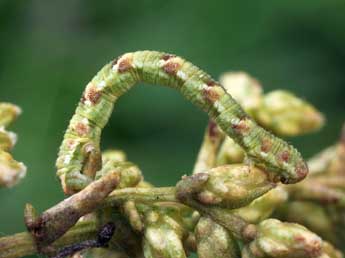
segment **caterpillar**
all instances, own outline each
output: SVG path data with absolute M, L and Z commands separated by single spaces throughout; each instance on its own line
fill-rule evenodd
M 91 166 L 94 171 L 98 169 L 100 151 L 99 149 L 101 133 L 111 114 L 116 100 L 138 82 L 161 85 L 177 89 L 187 99 L 207 113 L 227 135 L 234 139 L 245 151 L 250 159 L 254 161 L 256 165 L 263 167 L 268 171 L 273 172 L 275 176 L 274 180 L 279 180 L 284 183 L 294 183 L 303 179 L 308 174 L 308 168 L 300 153 L 295 148 L 279 138 L 266 131 L 255 123 L 225 89 L 209 75 L 191 63 L 175 55 L 153 51 L 138 51 L 124 54 L 104 66 L 87 85 L 75 113 L 70 122 L 59 151 L 58 158 L 56 163 L 57 173 L 62 182 L 65 192 L 75 192 L 85 187 L 92 179 L 90 172 L 90 161 L 97 165 Z

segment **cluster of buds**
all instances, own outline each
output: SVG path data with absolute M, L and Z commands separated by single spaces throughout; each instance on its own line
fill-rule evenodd
M 25 209 L 25 223 L 29 232 L 0 238 L 0 258 L 12 258 L 37 253 L 57 258 L 67 257 L 158 258 L 185 258 L 194 252 L 201 258 L 343 258 L 342 254 L 336 247 L 341 248 L 341 241 L 345 240 L 345 131 L 338 143 L 310 160 L 311 176 L 298 184 L 286 185 L 281 183 L 294 183 L 304 178 L 308 169 L 297 151 L 283 141 L 268 133 L 262 136 L 246 134 L 255 127 L 258 135 L 263 132 L 261 126 L 279 136 L 295 136 L 318 130 L 324 123 L 323 115 L 310 104 L 288 92 L 279 90 L 264 94 L 259 82 L 243 72 L 224 74 L 220 80 L 225 89 L 189 63 L 178 57 L 157 52 L 126 54 L 103 69 L 87 87 L 77 113 L 72 119 L 57 162 L 58 172 L 64 192 L 70 196 L 40 215 L 29 203 Z M 127 160 L 126 154 L 119 150 L 109 150 L 102 153 L 98 145 L 101 129 L 105 124 L 112 107 L 109 100 L 117 98 L 106 82 L 118 82 L 123 92 L 141 75 L 156 83 L 156 77 L 160 76 L 177 87 L 182 84 L 186 92 L 202 103 L 206 95 L 208 106 L 212 101 L 214 109 L 219 108 L 225 103 L 232 103 L 231 95 L 241 106 L 231 105 L 210 120 L 191 176 L 185 176 L 173 187 L 156 187 L 145 181 L 140 168 Z M 9 160 L 18 165 L 8 153 L 13 145 L 13 134 L 0 128 L 0 185 L 4 183 L 3 171 L 10 171 Z M 19 113 L 17 108 L 8 104 L 0 105 L 0 126 L 7 127 Z M 229 135 L 236 135 L 236 142 L 227 136 L 215 121 L 225 124 L 230 118 Z M 191 90 L 200 87 L 204 87 L 201 95 Z M 226 116 L 234 108 L 238 114 Z M 138 61 L 147 59 L 146 66 Z M 115 70 L 118 77 L 110 73 Z M 13 169 L 20 176 L 19 169 Z M 102 117 L 101 112 L 108 112 Z M 157 65 L 161 70 L 155 71 Z M 243 113 L 243 108 L 249 115 Z
M 26 168 L 24 164 L 13 159 L 12 155 L 10 153 L 16 142 L 17 138 L 16 134 L 12 132 L 6 130 L 9 125 L 14 122 L 21 112 L 20 108 L 12 104 L 8 103 L 0 103 L 0 187 L 10 187 L 16 184 L 24 177 L 26 172 Z
M 306 101 L 285 90 L 277 90 L 264 94 L 260 83 L 255 79 L 243 72 L 229 72 L 221 75 L 220 80 L 225 89 L 238 101 L 246 112 L 261 126 L 280 136 L 296 136 L 313 132 L 321 128 L 324 124 L 324 116 L 314 107 Z M 234 142 L 231 138 L 227 137 L 223 143 L 218 154 L 217 165 L 228 164 L 243 162 L 245 157 L 245 153 L 241 147 Z M 269 148 L 268 144 L 262 148 Z

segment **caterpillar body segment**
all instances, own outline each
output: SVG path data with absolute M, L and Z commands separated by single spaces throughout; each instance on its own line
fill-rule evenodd
M 152 51 L 140 51 L 125 54 L 103 67 L 87 86 L 67 130 L 62 143 L 57 161 L 57 173 L 63 181 L 65 190 L 74 192 L 83 188 L 92 178 L 92 173 L 84 174 L 83 167 L 90 167 L 87 163 L 90 156 L 99 153 L 101 132 L 111 115 L 115 101 L 138 82 L 143 82 L 176 88 L 184 97 L 203 110 L 217 123 L 226 134 L 235 140 L 256 163 L 271 172 L 284 183 L 293 183 L 299 181 L 305 177 L 308 171 L 306 164 L 297 150 L 282 140 L 269 133 L 259 126 L 247 115 L 236 101 L 228 94 L 224 88 L 206 73 L 191 63 L 175 55 Z

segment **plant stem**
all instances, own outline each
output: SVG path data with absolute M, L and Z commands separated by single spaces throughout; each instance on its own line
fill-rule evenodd
M 121 205 L 124 201 L 132 200 L 136 202 L 160 202 L 164 201 L 171 202 L 180 202 L 175 196 L 175 187 L 159 187 L 157 188 L 126 188 L 113 191 L 101 204 L 101 208 L 112 206 L 117 206 Z
M 27 232 L 24 232 L 0 238 L 0 258 L 15 258 L 34 254 L 38 252 L 33 236 Z M 98 224 L 96 220 L 89 220 L 87 221 L 79 222 L 64 235 L 62 237 L 52 244 L 52 247 L 58 249 L 62 247 L 81 242 L 85 240 L 97 238 L 96 237 L 98 230 Z
M 110 196 L 105 199 L 97 208 L 102 208 L 118 206 L 128 200 L 133 200 L 137 202 L 155 202 L 168 201 L 179 202 L 175 197 L 175 187 L 163 187 L 159 188 L 126 188 L 113 191 Z M 20 257 L 33 254 L 38 253 L 37 247 L 33 236 L 27 232 L 24 232 L 0 238 L 0 258 L 11 258 Z M 79 222 L 60 238 L 51 245 L 52 247 L 57 249 L 86 240 L 95 238 L 98 231 L 99 223 L 95 220 L 88 220 L 86 221 Z

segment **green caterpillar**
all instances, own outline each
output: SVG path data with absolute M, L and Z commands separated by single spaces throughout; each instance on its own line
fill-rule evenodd
M 99 148 L 101 132 L 109 118 L 116 100 L 138 82 L 143 82 L 153 84 L 158 84 L 175 88 L 181 92 L 184 97 L 209 114 L 210 118 L 214 120 L 226 134 L 235 140 L 246 152 L 249 158 L 253 160 L 256 165 L 263 167 L 268 171 L 275 173 L 274 180 L 279 180 L 285 183 L 295 183 L 304 178 L 308 172 L 307 166 L 298 151 L 281 139 L 274 136 L 259 126 L 247 115 L 236 101 L 227 93 L 223 87 L 206 73 L 191 63 L 177 56 L 154 51 L 138 51 L 131 53 L 126 53 L 103 67 L 87 86 L 74 115 L 65 134 L 56 164 L 58 175 L 61 179 L 65 192 L 74 192 L 83 188 L 91 181 L 95 171 L 99 169 L 99 161 L 100 153 Z

